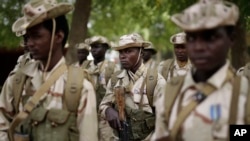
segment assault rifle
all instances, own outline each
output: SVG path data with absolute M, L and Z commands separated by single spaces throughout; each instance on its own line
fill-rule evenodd
M 121 129 L 118 130 L 119 138 L 120 141 L 128 141 L 129 139 L 129 124 L 126 122 L 125 117 L 125 91 L 124 87 L 119 86 L 119 87 L 114 88 L 114 92 L 117 104 L 118 111 L 120 123 L 121 125 Z
M 129 124 L 125 121 L 124 121 L 119 122 L 121 123 L 121 129 L 119 131 L 119 140 L 122 141 L 129 141 Z

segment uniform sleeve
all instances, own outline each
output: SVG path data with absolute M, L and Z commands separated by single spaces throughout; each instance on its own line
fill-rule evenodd
M 6 141 L 10 140 L 8 138 L 7 131 L 9 128 L 10 123 L 6 117 L 12 117 L 13 108 L 12 103 L 13 98 L 12 89 L 13 75 L 10 75 L 5 82 L 1 92 L 0 99 L 0 140 L 2 141 Z
M 105 112 L 107 108 L 112 106 L 112 104 L 114 101 L 115 97 L 113 91 L 111 87 L 111 80 L 109 80 L 106 91 L 106 93 L 102 100 L 100 104 L 99 110 L 101 111 L 98 111 L 102 114 L 100 115 L 105 118 Z
M 157 141 L 157 140 L 168 136 L 169 134 L 168 130 L 167 129 L 165 118 L 165 101 L 164 103 L 165 99 L 165 95 L 163 94 L 161 95 L 160 95 L 158 99 L 157 99 L 155 103 L 157 104 L 155 104 L 156 114 L 156 118 L 155 129 L 153 134 L 150 140 L 153 141 Z
M 157 69 L 160 74 L 162 73 L 162 72 L 164 61 L 161 61 L 159 64 Z
M 78 118 L 77 120 L 78 124 L 77 124 L 79 129 L 80 141 L 98 141 L 98 127 L 96 101 L 96 95 L 93 86 L 90 82 L 85 79 L 83 82 L 83 86 L 82 95 L 78 109 Z
M 165 92 L 164 93 L 164 88 L 166 84 L 166 82 L 162 75 L 158 73 L 157 84 L 155 87 L 154 92 L 154 97 L 153 102 L 154 100 L 153 105 L 156 106 L 154 105 L 158 102 L 156 102 Z

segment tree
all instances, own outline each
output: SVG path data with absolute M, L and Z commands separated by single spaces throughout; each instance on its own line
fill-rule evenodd
M 68 61 L 68 63 L 72 63 L 76 61 L 77 60 L 76 56 L 76 50 L 73 46 L 77 43 L 84 42 L 85 37 L 86 39 L 87 31 L 87 24 L 89 19 L 91 8 L 91 0 L 76 0 L 75 5 L 75 9 L 73 13 L 71 26 L 71 30 L 69 34 L 69 41 L 68 39 L 69 46 L 66 57 Z

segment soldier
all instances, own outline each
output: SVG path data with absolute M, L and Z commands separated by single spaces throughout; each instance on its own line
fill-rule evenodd
M 91 61 L 89 60 L 87 60 L 87 56 L 89 55 L 90 47 L 88 44 L 82 43 L 78 43 L 80 44 L 76 44 L 76 46 L 75 46 L 77 50 L 78 62 L 74 64 L 76 65 L 74 66 L 82 67 L 80 68 L 85 68 L 89 65 Z
M 151 44 L 149 42 L 145 42 L 139 34 L 133 33 L 134 34 L 125 35 L 120 38 L 118 46 L 112 49 L 119 51 L 119 56 L 120 60 L 123 70 L 116 72 L 111 78 L 107 86 L 106 94 L 102 101 L 100 105 L 100 112 L 106 119 L 109 123 L 112 128 L 116 130 L 115 135 L 121 140 L 148 140 L 151 134 L 154 129 L 155 115 L 154 113 L 155 101 L 163 92 L 163 87 L 166 83 L 163 77 L 155 71 L 150 70 L 146 68 L 142 61 L 143 48 L 147 47 Z
M 174 48 L 175 59 L 168 59 L 164 61 L 160 62 L 158 69 L 158 70 L 166 80 L 167 81 L 171 81 L 169 80 L 173 77 L 184 75 L 190 70 L 192 65 L 191 64 L 188 58 L 187 54 L 187 50 L 185 46 L 186 38 L 186 37 L 185 33 L 181 32 L 182 33 L 178 33 L 172 36 L 171 35 L 170 42 L 173 44 Z
M 35 61 L 29 62 L 22 67 L 21 73 L 17 73 L 8 77 L 1 92 L 0 99 L 0 141 L 26 140 L 39 141 L 51 140 L 56 141 L 78 141 L 89 140 L 97 141 L 97 117 L 95 92 L 91 83 L 86 79 L 84 79 L 84 70 L 74 67 L 67 67 L 65 59 L 63 55 L 63 51 L 68 35 L 69 29 L 67 20 L 65 14 L 69 12 L 73 9 L 73 5 L 66 3 L 57 3 L 56 1 L 40 0 L 32 0 L 23 6 L 23 12 L 24 16 L 20 18 L 13 24 L 12 29 L 18 36 L 24 36 L 27 40 L 27 45 L 32 56 Z
M 109 41 L 105 37 L 101 36 L 92 36 L 94 37 L 85 40 L 85 43 L 89 44 L 91 47 L 91 53 L 94 59 L 94 60 L 90 62 L 88 66 L 85 67 L 88 71 L 93 79 L 96 92 L 97 106 L 97 111 L 99 105 L 105 94 L 106 90 L 106 86 L 112 74 L 120 68 L 116 67 L 115 63 L 107 60 L 105 60 L 105 56 L 106 52 L 110 47 Z M 103 141 L 107 141 L 114 140 L 113 130 L 112 129 L 104 118 L 99 115 L 99 140 Z
M 240 67 L 237 71 L 237 75 L 243 75 L 248 77 L 249 79 L 250 77 L 250 62 L 249 62 L 244 65 L 246 66 Z
M 10 73 L 10 75 L 18 71 L 18 69 L 23 67 L 27 62 L 32 61 L 33 61 L 27 46 L 26 44 L 26 40 L 25 42 L 26 39 L 23 39 L 20 43 L 20 48 L 21 46 L 24 50 L 24 54 L 18 57 L 17 63 L 14 68 Z
M 157 51 L 154 47 L 152 43 L 151 43 L 149 47 L 145 48 L 144 47 L 143 56 L 143 62 L 146 67 L 149 68 L 154 69 L 152 68 L 157 68 L 158 64 L 157 63 L 153 58 L 153 57 L 157 52 Z
M 190 59 L 193 64 L 193 68 L 188 72 L 186 76 L 173 78 L 166 86 L 166 93 L 159 99 L 156 114 L 157 112 L 156 127 L 155 132 L 151 140 L 154 141 L 180 141 L 200 141 L 229 140 L 229 124 L 249 124 L 249 118 L 245 118 L 249 113 L 249 107 L 246 102 L 249 91 L 247 78 L 236 76 L 236 73 L 227 59 L 228 52 L 234 41 L 234 29 L 239 17 L 238 7 L 233 3 L 225 1 L 210 1 L 202 0 L 189 7 L 182 12 L 171 17 L 172 21 L 185 31 L 187 40 L 186 45 L 188 54 Z

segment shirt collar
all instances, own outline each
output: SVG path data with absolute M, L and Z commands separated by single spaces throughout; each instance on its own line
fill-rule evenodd
M 140 67 L 138 69 L 135 74 L 131 71 L 130 70 L 126 70 L 124 69 L 118 76 L 117 74 L 117 78 L 123 78 L 127 75 L 129 75 L 129 76 L 134 82 L 138 80 L 139 79 L 142 74 L 143 76 L 143 72 L 144 73 L 146 68 L 144 64 L 142 63 Z
M 30 61 L 22 68 L 22 72 L 26 75 L 32 77 L 36 74 L 36 70 L 39 71 L 40 71 L 38 66 L 42 64 L 41 63 L 40 61 Z M 62 57 L 53 68 L 50 72 L 46 72 L 48 73 L 53 72 L 59 65 L 67 63 L 66 62 L 64 57 Z
M 206 82 L 212 85 L 218 89 L 223 85 L 227 76 L 228 70 L 230 66 L 230 62 L 227 60 L 225 64 L 216 72 L 209 78 L 208 79 Z M 192 75 L 192 71 L 196 71 L 194 70 L 190 70 L 187 74 L 184 80 L 183 86 L 181 90 L 181 92 L 183 92 L 187 89 L 193 86 L 195 86 L 199 83 L 196 83 L 193 79 Z

